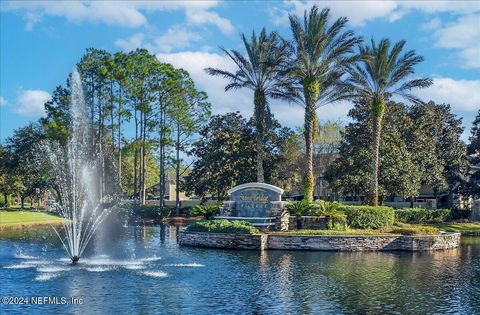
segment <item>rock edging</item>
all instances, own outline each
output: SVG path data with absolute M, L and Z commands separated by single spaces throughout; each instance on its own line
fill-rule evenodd
M 179 235 L 179 244 L 182 246 L 188 246 L 212 248 L 259 250 L 301 250 L 324 251 L 387 251 L 391 250 L 414 251 L 423 251 L 449 249 L 458 247 L 460 243 L 460 233 L 444 233 L 437 235 L 407 236 L 399 235 L 294 235 L 264 234 L 238 234 L 191 232 L 181 231 Z

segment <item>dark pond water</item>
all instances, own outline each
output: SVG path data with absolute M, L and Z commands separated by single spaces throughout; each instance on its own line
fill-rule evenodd
M 410 314 L 480 314 L 480 238 L 464 238 L 460 249 L 428 253 L 380 252 L 367 253 L 258 251 L 233 251 L 178 247 L 176 240 L 177 227 L 126 227 L 122 233 L 108 233 L 97 239 L 90 251 L 84 255 L 79 266 L 71 267 L 60 245 L 46 237 L 35 240 L 0 240 L 0 295 L 31 298 L 35 296 L 81 298 L 82 305 L 0 305 L 2 314 L 263 314 L 363 314 L 367 313 Z

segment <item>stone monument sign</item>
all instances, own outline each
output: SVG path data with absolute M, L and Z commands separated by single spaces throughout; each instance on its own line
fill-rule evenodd
M 272 202 L 280 202 L 284 190 L 275 186 L 263 183 L 247 183 L 235 187 L 229 190 L 228 193 L 230 197 L 230 201 L 235 203 L 235 216 L 240 217 L 267 217 L 271 216 Z
M 240 220 L 247 221 L 258 228 L 263 231 L 273 230 L 288 230 L 289 224 L 289 215 L 285 208 L 285 202 L 280 200 L 284 190 L 276 186 L 263 183 L 252 182 L 240 185 L 233 188 L 228 191 L 229 196 L 229 200 L 224 202 L 223 206 L 220 210 L 220 216 L 216 216 L 215 219 Z

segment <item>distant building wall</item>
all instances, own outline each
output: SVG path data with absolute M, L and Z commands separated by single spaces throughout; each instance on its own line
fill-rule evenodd
M 176 199 L 176 185 L 174 184 L 168 184 L 169 186 L 169 201 L 175 201 Z M 180 191 L 179 194 L 179 200 L 190 200 L 190 198 L 186 196 L 185 192 Z

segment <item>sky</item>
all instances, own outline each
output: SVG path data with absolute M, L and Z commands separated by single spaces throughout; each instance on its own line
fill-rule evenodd
M 207 91 L 214 115 L 238 110 L 248 118 L 253 112 L 253 94 L 247 90 L 224 92 L 225 79 L 205 74 L 204 68 L 211 67 L 234 70 L 234 66 L 223 54 L 219 47 L 231 48 L 244 52 L 239 34 L 250 36 L 253 30 L 259 32 L 263 26 L 269 31 L 278 31 L 283 38 L 291 39 L 288 14 L 302 15 L 304 11 L 316 3 L 320 8 L 329 7 L 334 18 L 345 16 L 349 19 L 348 27 L 367 40 L 388 37 L 392 41 L 406 40 L 406 49 L 415 51 L 426 59 L 417 68 L 416 76 L 433 77 L 434 83 L 431 87 L 415 92 L 421 99 L 450 104 L 454 113 L 463 118 L 464 132 L 461 138 L 467 142 L 472 121 L 480 107 L 480 1 L 386 1 L 174 1 L 0 1 L 0 142 L 11 136 L 15 130 L 44 115 L 43 106 L 56 86 L 63 84 L 75 65 L 88 48 L 104 49 L 111 52 L 122 51 L 128 52 L 137 48 L 147 48 L 161 60 L 188 71 L 199 89 Z M 283 125 L 299 128 L 303 122 L 303 107 L 272 100 L 270 105 L 275 116 Z M 333 120 L 348 121 L 347 114 L 352 104 L 343 102 L 320 107 L 317 112 L 320 121 Z

